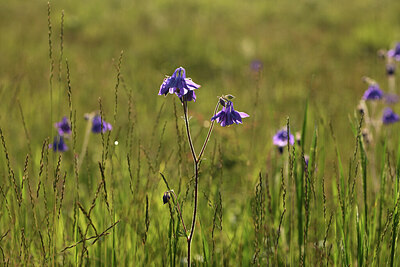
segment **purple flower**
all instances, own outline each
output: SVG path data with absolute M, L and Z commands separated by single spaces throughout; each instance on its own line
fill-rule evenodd
M 249 117 L 249 115 L 243 112 L 239 112 L 234 110 L 232 101 L 226 100 L 228 101 L 224 102 L 224 106 L 221 111 L 219 111 L 216 115 L 211 118 L 211 122 L 212 121 L 216 120 L 222 127 L 228 126 L 234 123 L 238 124 L 243 122 L 242 121 L 242 117 L 243 118 Z
M 51 144 L 50 143 L 49 148 L 51 148 L 55 151 L 54 152 L 60 151 L 58 152 L 63 152 L 68 150 L 68 148 L 64 142 L 64 138 L 62 136 L 58 135 L 59 136 L 55 136 L 54 139 L 53 144 Z
M 196 97 L 194 91 L 194 90 L 199 88 L 200 86 L 192 81 L 190 78 L 186 78 L 185 69 L 182 67 L 178 67 L 175 71 L 171 77 L 165 78 L 160 88 L 158 95 L 165 95 L 165 97 L 168 93 L 172 94 L 176 93 L 175 94 L 184 101 L 195 101 Z
M 392 49 L 391 49 L 387 52 L 387 56 L 394 59 L 394 60 L 399 61 L 400 61 L 400 43 L 397 43 L 395 47 Z
M 371 84 L 365 92 L 363 96 L 363 99 L 366 100 L 379 100 L 383 98 L 383 91 L 380 89 L 378 84 Z
M 283 130 L 280 130 L 274 135 L 273 140 L 273 144 L 277 146 L 279 147 L 277 148 L 282 148 L 288 145 L 288 133 L 286 129 L 281 129 Z M 294 137 L 289 131 L 289 143 L 292 145 L 294 145 L 295 139 L 294 141 Z
M 398 114 L 394 113 L 392 109 L 387 107 L 387 108 L 384 109 L 382 120 L 384 124 L 391 124 L 396 122 L 399 121 L 400 118 Z
M 92 120 L 92 132 L 94 133 L 98 133 L 103 132 L 103 133 L 107 131 L 111 131 L 112 129 L 112 128 L 111 124 L 104 121 L 103 119 L 103 122 L 101 117 L 97 115 Z
M 71 133 L 71 128 L 69 123 L 67 117 L 63 117 L 62 121 L 55 123 L 55 127 L 57 128 L 58 132 L 59 135 L 62 136 L 67 135 Z
M 169 202 L 170 198 L 170 193 L 169 192 L 165 192 L 163 196 L 163 204 L 165 204 Z

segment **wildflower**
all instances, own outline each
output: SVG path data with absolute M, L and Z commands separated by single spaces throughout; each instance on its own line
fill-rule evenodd
M 169 202 L 170 198 L 170 193 L 169 192 L 165 192 L 163 196 L 163 204 L 165 204 Z
M 51 144 L 50 143 L 49 148 L 51 148 L 55 151 L 54 152 L 60 151 L 58 152 L 64 152 L 68 150 L 68 148 L 64 142 L 64 138 L 62 136 L 58 135 L 59 136 L 55 136 L 54 139 L 53 144 Z
M 111 131 L 112 129 L 112 128 L 111 124 L 104 121 L 103 119 L 103 122 L 101 117 L 97 115 L 92 120 L 92 132 L 94 133 L 98 133 L 103 132 L 103 133 L 107 131 Z
M 371 84 L 365 92 L 363 96 L 363 99 L 366 100 L 379 100 L 383 98 L 383 93 L 381 89 L 380 89 L 378 84 Z
M 392 58 L 397 61 L 400 61 L 400 43 L 397 43 L 395 47 L 392 49 L 391 49 L 387 52 L 387 56 L 390 58 Z
M 384 109 L 382 120 L 384 124 L 391 124 L 396 122 L 399 121 L 400 118 L 398 114 L 394 113 L 392 109 L 387 107 L 387 108 Z
M 67 135 L 71 133 L 71 128 L 69 123 L 67 117 L 63 117 L 63 119 L 59 122 L 55 123 L 55 127 L 57 128 L 58 132 L 59 135 L 62 136 Z
M 171 77 L 165 78 L 161 86 L 160 85 L 160 90 L 158 95 L 165 95 L 165 97 L 168 93 L 172 94 L 176 93 L 175 94 L 184 101 L 195 101 L 196 97 L 194 91 L 194 90 L 199 88 L 200 86 L 192 81 L 190 78 L 186 78 L 185 68 L 179 66 L 175 71 Z
M 291 145 L 294 145 L 294 137 L 289 131 L 289 139 L 288 137 L 288 133 L 286 129 L 281 129 L 283 130 L 280 130 L 274 135 L 273 140 L 273 144 L 276 145 L 281 153 L 283 152 L 283 147 L 287 146 L 288 142 L 288 138 Z
M 243 122 L 242 121 L 242 117 L 243 118 L 249 117 L 249 115 L 243 112 L 239 112 L 234 110 L 232 101 L 226 100 L 221 101 L 222 98 L 220 98 L 220 102 L 223 106 L 222 110 L 217 113 L 216 115 L 211 118 L 211 122 L 212 121 L 216 120 L 222 127 L 228 126 L 234 123 L 238 124 Z

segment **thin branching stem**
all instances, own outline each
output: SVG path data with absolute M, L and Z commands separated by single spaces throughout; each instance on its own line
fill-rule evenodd
M 193 143 L 191 136 L 189 127 L 188 114 L 187 101 L 184 101 L 182 100 L 181 99 L 184 112 L 184 116 L 186 128 L 189 144 L 193 159 L 196 165 L 198 161 L 196 155 L 196 154 Z
M 206 138 L 199 154 L 197 159 L 200 161 L 203 154 L 205 150 L 207 144 L 211 135 L 215 122 L 215 120 L 213 120 L 210 127 Z M 217 104 L 214 111 L 213 116 L 215 116 L 220 104 L 220 101 L 218 100 Z
M 194 197 L 194 206 L 193 211 L 192 222 L 190 232 L 188 238 L 187 236 L 188 250 L 188 256 L 187 254 L 188 262 L 188 266 L 190 267 L 191 265 L 191 244 L 195 228 L 196 218 L 197 214 L 198 196 L 198 168 L 199 162 L 197 158 L 192 139 L 191 137 L 189 124 L 188 119 L 188 115 L 187 102 L 181 99 L 184 112 L 184 114 L 186 129 L 189 145 L 191 150 L 194 163 L 195 180 Z

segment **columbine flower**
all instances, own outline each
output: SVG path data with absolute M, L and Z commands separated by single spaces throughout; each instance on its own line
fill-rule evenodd
M 383 114 L 382 120 L 384 124 L 391 124 L 396 122 L 399 121 L 400 118 L 398 114 L 394 113 L 392 109 L 390 108 L 385 108 Z
M 234 123 L 238 124 L 243 122 L 242 121 L 242 117 L 243 118 L 249 117 L 249 115 L 243 112 L 239 112 L 234 110 L 232 102 L 228 100 L 224 100 L 221 102 L 220 100 L 220 102 L 223 106 L 222 110 L 217 113 L 216 115 L 211 118 L 211 122 L 212 121 L 216 120 L 222 127 L 228 126 Z
M 165 78 L 160 88 L 158 95 L 165 95 L 165 97 L 168 93 L 172 94 L 176 93 L 175 94 L 184 101 L 195 101 L 196 97 L 194 91 L 194 90 L 199 88 L 200 86 L 192 81 L 190 78 L 186 78 L 185 68 L 179 66 L 175 71 L 171 77 Z
M 165 192 L 163 196 L 163 204 L 165 204 L 169 202 L 170 198 L 170 193 L 169 192 Z
M 365 92 L 363 96 L 363 99 L 366 100 L 379 100 L 383 98 L 383 93 L 381 89 L 380 89 L 378 84 L 371 84 Z
M 55 136 L 54 139 L 53 144 L 51 144 L 50 143 L 49 148 L 52 148 L 56 153 L 56 151 L 63 152 L 68 150 L 68 148 L 64 142 L 64 138 L 63 137 L 58 135 L 59 136 Z
M 283 151 L 283 147 L 287 146 L 288 142 L 288 133 L 286 129 L 281 129 L 283 130 L 280 130 L 274 135 L 273 140 L 273 144 L 277 146 L 278 146 L 280 152 L 282 153 Z M 292 145 L 294 145 L 294 137 L 289 131 L 289 143 Z
M 67 135 L 71 133 L 71 128 L 69 123 L 67 117 L 63 117 L 62 121 L 55 123 L 55 127 L 57 128 L 58 132 L 59 135 L 62 136 Z
M 112 129 L 112 128 L 111 124 L 104 121 L 103 119 L 103 122 L 101 117 L 97 115 L 92 120 L 92 132 L 94 133 L 98 133 L 103 132 L 103 133 L 107 131 L 111 131 Z
M 395 47 L 392 49 L 391 49 L 387 52 L 387 56 L 390 58 L 392 58 L 397 61 L 400 61 L 400 43 L 397 43 Z

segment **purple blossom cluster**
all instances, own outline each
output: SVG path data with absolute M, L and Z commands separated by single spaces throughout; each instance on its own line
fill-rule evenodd
M 64 152 L 68 150 L 68 147 L 65 142 L 65 139 L 68 139 L 71 133 L 71 125 L 67 117 L 63 117 L 61 121 L 54 124 L 57 131 L 57 135 L 53 138 L 53 143 L 49 145 L 49 148 L 52 148 L 54 152 Z M 91 132 L 95 134 L 112 130 L 112 125 L 106 121 L 102 120 L 101 116 L 97 115 L 90 115 L 85 119 L 90 119 L 92 124 L 91 128 Z
M 176 94 L 182 102 L 196 101 L 196 96 L 194 90 L 200 88 L 201 86 L 192 81 L 190 78 L 186 78 L 186 70 L 182 67 L 178 67 L 174 72 L 172 76 L 166 77 L 160 87 L 158 95 Z M 212 116 L 211 121 L 217 121 L 222 127 L 228 126 L 234 124 L 242 124 L 242 118 L 250 117 L 247 113 L 241 112 L 234 110 L 232 101 L 226 98 L 220 97 L 219 103 L 223 106 L 222 110 Z
M 65 138 L 69 138 L 69 136 L 71 133 L 71 126 L 69 121 L 67 117 L 63 117 L 61 121 L 54 124 L 57 131 L 57 135 L 53 138 L 53 143 L 49 145 L 49 148 L 52 148 L 54 152 L 64 152 L 68 150 L 68 146 L 65 143 Z
M 366 79 L 369 84 L 369 85 L 362 98 L 363 100 L 368 101 L 379 101 L 383 99 L 384 99 L 387 104 L 394 104 L 398 102 L 398 96 L 395 94 L 385 94 L 378 84 L 374 81 L 369 79 Z M 399 116 L 390 108 L 386 107 L 383 112 L 382 121 L 382 123 L 386 125 L 394 123 L 398 121 L 399 121 Z

